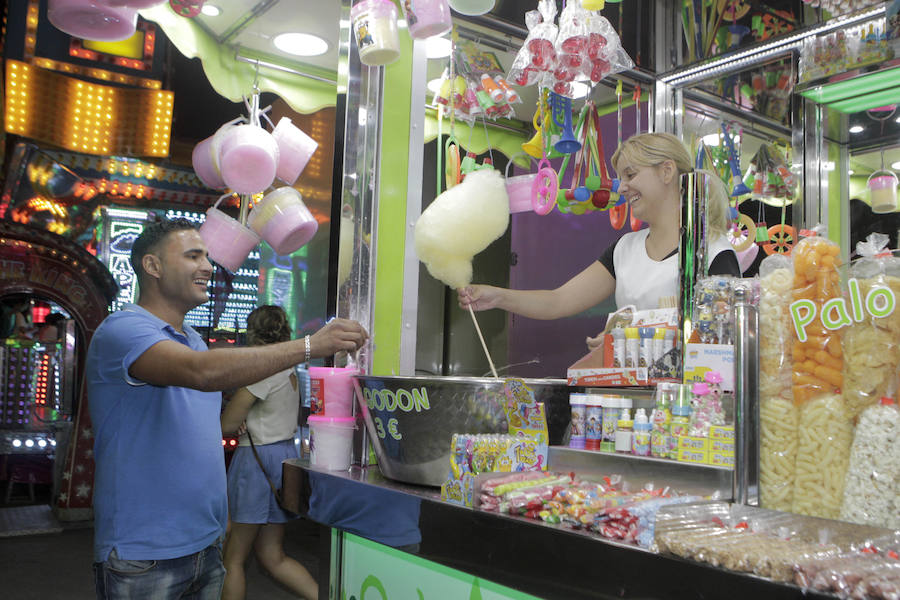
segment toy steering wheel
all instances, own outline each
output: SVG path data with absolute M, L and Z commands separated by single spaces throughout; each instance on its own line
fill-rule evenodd
M 737 252 L 741 252 L 746 250 L 755 242 L 756 230 L 756 226 L 753 220 L 747 215 L 740 214 L 737 222 L 732 224 L 728 234 L 729 240 L 733 248 Z
M 534 178 L 531 189 L 532 203 L 535 212 L 540 215 L 545 215 L 552 211 L 557 199 L 558 187 L 557 173 L 553 169 L 547 159 L 543 158 L 539 163 L 539 169 Z
M 797 238 L 796 230 L 791 226 L 779 224 L 771 227 L 768 230 L 769 241 L 761 246 L 767 255 L 771 255 L 775 253 L 790 255 L 793 246 Z

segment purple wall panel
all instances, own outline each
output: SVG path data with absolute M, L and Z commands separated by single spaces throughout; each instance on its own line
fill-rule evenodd
M 531 212 L 513 213 L 511 225 L 512 234 L 511 249 L 518 261 L 510 269 L 510 287 L 516 289 L 552 289 L 563 284 L 597 259 L 608 246 L 629 229 L 627 224 L 620 232 L 611 228 L 607 212 L 595 211 L 583 215 L 563 214 L 556 210 L 543 217 Z M 516 366 L 509 369 L 509 374 L 522 377 L 565 377 L 566 368 L 588 352 L 584 338 L 595 335 L 604 327 L 607 314 L 616 308 L 612 297 L 595 307 L 572 317 L 551 321 L 540 321 L 509 314 L 509 363 Z M 615 112 L 600 119 L 607 166 L 617 144 L 617 116 Z M 626 140 L 635 132 L 635 108 L 623 110 L 623 135 Z M 571 184 L 572 170 L 570 165 L 563 180 L 566 187 Z M 646 107 L 642 105 L 642 129 L 646 130 Z M 552 166 L 558 169 L 562 161 L 557 158 Z M 527 172 L 518 168 L 516 174 Z

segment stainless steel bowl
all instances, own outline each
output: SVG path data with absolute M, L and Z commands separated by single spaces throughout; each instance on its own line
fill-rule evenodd
M 355 376 L 354 380 L 358 404 L 381 471 L 387 478 L 415 484 L 438 486 L 446 480 L 449 470 L 450 446 L 453 433 L 506 433 L 509 429 L 503 407 L 505 403 L 504 383 L 502 379 L 452 377 L 421 377 Z M 534 391 L 536 400 L 549 404 L 554 398 L 566 403 L 569 390 L 562 379 L 525 379 L 526 384 Z

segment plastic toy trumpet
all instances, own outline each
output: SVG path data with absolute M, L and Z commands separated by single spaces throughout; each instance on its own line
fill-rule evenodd
M 737 163 L 737 155 L 733 141 L 728 132 L 724 121 L 721 125 L 723 133 L 724 139 L 727 145 L 729 153 L 729 164 L 731 171 L 731 176 L 732 191 L 730 196 L 737 197 L 751 193 L 751 190 L 744 184 L 739 166 Z

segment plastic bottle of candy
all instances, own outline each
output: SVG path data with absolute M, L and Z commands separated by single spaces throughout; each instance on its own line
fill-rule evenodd
M 629 409 L 623 408 L 619 416 L 617 423 L 615 442 L 615 448 L 616 452 L 631 453 L 632 449 L 633 419 L 632 421 Z
M 677 385 L 678 393 L 671 410 L 672 414 L 670 425 L 669 448 L 669 458 L 676 459 L 677 455 L 678 437 L 688 435 L 691 410 L 688 390 L 686 385 Z
M 651 455 L 662 458 L 668 457 L 669 451 L 669 447 L 670 425 L 672 417 L 670 407 L 672 403 L 673 396 L 672 385 L 667 383 L 660 383 L 657 389 L 657 398 L 656 405 L 651 414 Z
M 639 456 L 649 456 L 651 448 L 651 425 L 643 408 L 637 408 L 634 420 L 634 430 L 632 438 L 632 453 Z

